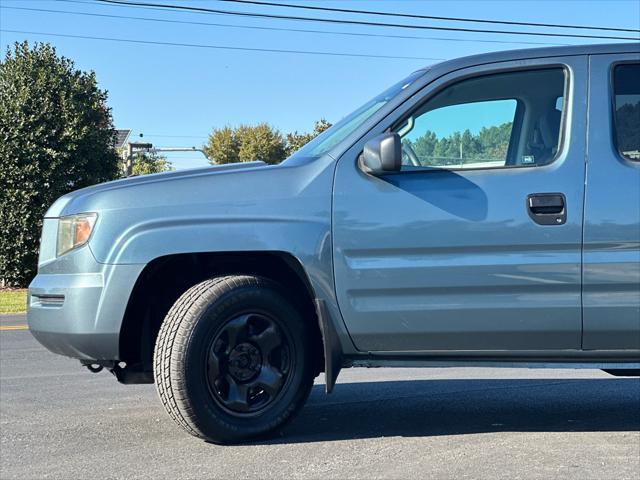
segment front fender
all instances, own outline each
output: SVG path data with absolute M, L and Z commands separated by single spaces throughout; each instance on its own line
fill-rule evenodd
M 181 254 L 200 253 L 284 252 L 294 257 L 302 266 L 317 299 L 324 301 L 341 339 L 345 353 L 352 351 L 353 347 L 337 305 L 333 277 L 331 223 L 331 212 L 334 164 L 330 159 L 306 165 L 279 169 L 275 168 L 257 170 L 247 173 L 185 178 L 159 185 L 146 184 L 118 192 L 114 191 L 107 197 L 95 199 L 86 209 L 99 212 L 95 232 L 88 245 L 99 263 L 114 265 L 143 265 L 162 257 Z
M 156 258 L 169 255 L 199 252 L 285 251 L 289 252 L 297 258 L 315 257 L 321 254 L 324 248 L 323 244 L 329 240 L 330 228 L 328 220 L 316 218 L 282 217 L 250 216 L 232 218 L 208 216 L 209 217 L 165 217 L 141 222 L 129 228 L 120 235 L 102 258 L 96 254 L 99 261 L 112 264 L 132 264 L 147 263 Z

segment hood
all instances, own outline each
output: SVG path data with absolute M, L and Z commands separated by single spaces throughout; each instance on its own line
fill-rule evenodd
M 159 184 L 155 186 L 161 188 L 163 183 L 201 177 L 207 177 L 224 173 L 231 173 L 244 170 L 248 171 L 269 168 L 278 168 L 261 161 L 255 161 L 213 166 L 152 174 L 126 178 L 95 185 L 71 192 L 57 199 L 45 214 L 45 218 L 54 218 L 86 211 L 82 209 L 83 200 L 99 194 L 115 190 L 123 190 L 153 184 Z
M 335 163 L 329 156 L 303 165 L 267 165 L 263 162 L 222 166 L 138 177 L 98 185 L 71 193 L 57 200 L 46 215 L 54 218 L 80 213 L 96 212 L 97 220 L 88 246 L 98 263 L 146 263 L 153 258 L 169 254 L 240 249 L 263 250 L 275 248 L 277 241 L 291 246 L 309 230 L 322 233 L 324 239 L 329 225 L 332 186 Z

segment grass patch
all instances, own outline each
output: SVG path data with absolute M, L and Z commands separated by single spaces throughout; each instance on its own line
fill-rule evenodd
M 26 312 L 27 293 L 27 289 L 21 289 L 19 290 L 0 290 L 0 314 L 13 314 Z

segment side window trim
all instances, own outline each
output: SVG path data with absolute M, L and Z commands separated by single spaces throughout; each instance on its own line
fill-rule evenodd
M 452 78 L 431 91 L 422 99 L 389 126 L 385 131 L 397 131 L 403 123 L 426 103 L 438 94 L 450 86 L 463 81 L 475 78 L 499 74 L 539 70 L 562 69 L 564 76 L 563 99 L 563 107 L 561 113 L 560 132 L 557 150 L 554 156 L 549 162 L 539 165 L 508 165 L 496 167 L 451 168 L 423 167 L 417 167 L 410 169 L 403 169 L 397 172 L 390 172 L 386 175 L 421 174 L 425 174 L 446 172 L 477 171 L 500 171 L 527 168 L 533 168 L 538 169 L 552 166 L 565 151 L 568 138 L 568 130 L 567 119 L 569 110 L 573 108 L 573 98 L 568 98 L 572 88 L 573 79 L 571 68 L 565 63 L 558 62 L 556 63 L 500 68 L 493 69 Z M 519 120 L 521 126 L 524 111 Z M 518 108 L 520 108 L 520 100 L 518 100 Z M 521 128 L 517 135 L 521 136 Z

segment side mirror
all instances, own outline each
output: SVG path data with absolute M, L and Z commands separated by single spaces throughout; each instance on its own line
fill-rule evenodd
M 400 171 L 401 167 L 402 153 L 401 141 L 400 136 L 396 133 L 384 133 L 368 141 L 365 145 L 363 153 L 360 158 L 361 168 L 366 172 L 374 175 Z

